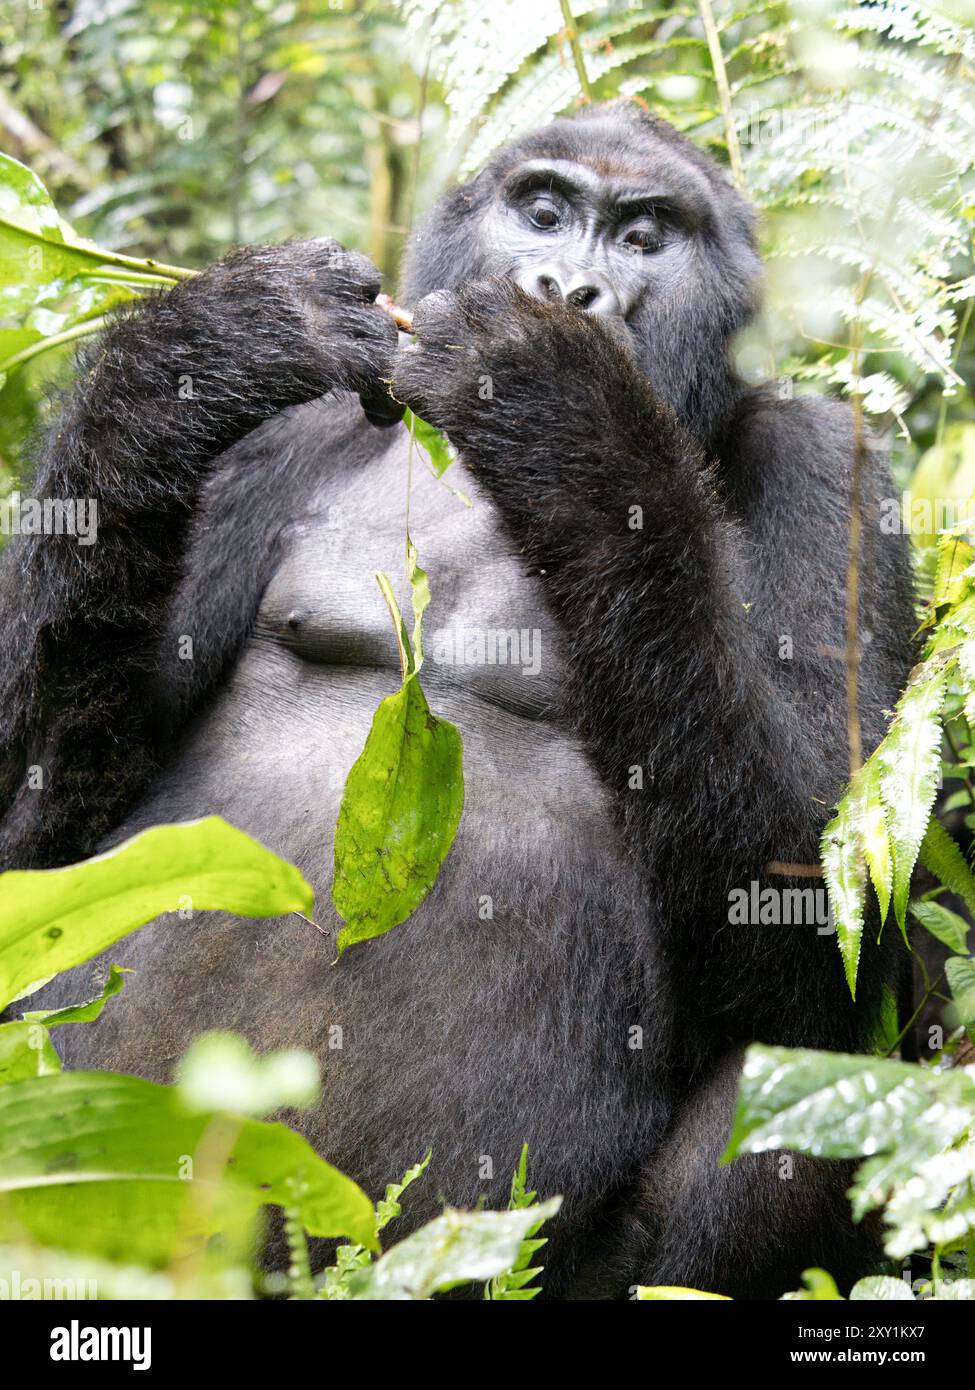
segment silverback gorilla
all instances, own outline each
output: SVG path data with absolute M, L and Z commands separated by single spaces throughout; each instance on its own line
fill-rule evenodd
M 856 1005 L 849 998 L 835 942 L 816 914 L 790 926 L 733 924 L 728 897 L 736 887 L 810 888 L 780 866 L 810 865 L 848 767 L 844 630 L 849 508 L 856 451 L 851 412 L 835 400 L 787 399 L 742 385 L 728 364 L 729 339 L 754 313 L 759 269 L 750 210 L 707 155 L 639 108 L 613 105 L 558 121 L 503 150 L 474 180 L 443 197 L 412 242 L 401 300 L 415 309 L 415 341 L 401 347 L 371 264 L 325 240 L 240 250 L 174 290 L 122 314 L 89 352 L 39 458 L 34 495 L 98 500 L 98 544 L 81 548 L 69 537 L 20 538 L 3 553 L 0 801 L 3 867 L 69 863 L 153 824 L 219 813 L 298 865 L 317 889 L 319 921 L 330 928 L 331 837 L 343 785 L 380 699 L 399 685 L 395 647 L 373 570 L 401 573 L 409 439 L 402 423 L 383 428 L 405 402 L 448 435 L 461 457 L 474 507 L 415 466 L 409 525 L 435 592 L 426 631 L 527 631 L 538 638 L 535 666 L 465 660 L 461 641 L 423 670 L 430 707 L 458 724 L 465 741 L 466 808 L 458 838 L 433 891 L 407 924 L 334 960 L 332 944 L 300 919 L 160 918 L 109 953 L 137 972 L 95 1026 L 61 1030 L 66 1062 L 165 1078 L 201 1028 L 236 1028 L 263 1049 L 300 1045 L 320 1056 L 326 1085 L 321 1110 L 295 1120 L 320 1151 L 374 1193 L 432 1148 L 433 1163 L 404 1221 L 427 1220 L 442 1204 L 503 1204 L 522 1141 L 529 1143 L 533 1187 L 566 1196 L 545 1254 L 549 1296 L 620 1296 L 635 1282 L 691 1285 L 744 1297 L 777 1297 L 811 1264 L 848 1277 L 874 1257 L 870 1234 L 849 1224 L 845 1167 L 766 1154 L 719 1168 L 746 1041 L 857 1051 L 872 1045 L 883 991 L 902 969 L 895 945 L 865 946 Z M 867 523 L 862 561 L 859 708 L 866 748 L 878 740 L 910 665 L 911 587 L 903 545 Z M 863 516 L 892 487 L 875 450 L 863 451 Z M 90 967 L 49 986 L 44 1003 L 86 998 Z

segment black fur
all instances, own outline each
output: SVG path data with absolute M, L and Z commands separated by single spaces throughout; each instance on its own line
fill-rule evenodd
M 504 151 L 470 184 L 447 195 L 414 239 L 404 295 L 416 307 L 417 344 L 399 352 L 369 265 L 323 242 L 244 251 L 120 319 L 92 351 L 40 459 L 36 495 L 97 497 L 101 516 L 97 546 L 50 537 L 11 543 L 4 555 L 0 605 L 8 638 L 0 663 L 0 863 L 19 866 L 64 863 L 155 821 L 221 812 L 299 864 L 319 890 L 319 920 L 326 925 L 331 832 L 340 789 L 378 699 L 396 685 L 392 644 L 370 570 L 401 563 L 404 432 L 372 429 L 350 391 L 374 399 L 383 383 L 451 436 L 472 479 L 473 516 L 428 478 L 417 482 L 410 522 L 436 594 L 426 631 L 448 616 L 491 627 L 538 627 L 547 657 L 537 680 L 496 668 L 424 668 L 431 705 L 462 726 L 468 794 L 462 831 L 434 891 L 409 924 L 331 964 L 329 944 L 296 923 L 156 922 L 109 955 L 143 968 L 95 1027 L 64 1031 L 68 1061 L 166 1076 L 191 1035 L 205 1026 L 236 1026 L 261 1046 L 308 1045 L 323 1057 L 327 1104 L 296 1121 L 324 1153 L 375 1191 L 432 1146 L 435 1156 L 412 1220 L 431 1215 L 440 1200 L 501 1202 L 522 1139 L 530 1141 L 533 1186 L 567 1195 L 546 1256 L 551 1294 L 618 1294 L 635 1281 L 695 1285 L 748 1297 L 776 1297 L 811 1263 L 850 1277 L 875 1254 L 871 1235 L 850 1228 L 842 1167 L 802 1161 L 783 1179 L 773 1155 L 718 1170 L 744 1041 L 863 1050 L 875 1032 L 882 990 L 901 969 L 896 945 L 864 946 L 857 1005 L 849 1000 L 834 938 L 807 926 L 731 926 L 727 894 L 752 883 L 810 887 L 766 872 L 770 861 L 815 863 L 819 835 L 845 779 L 844 599 L 854 438 L 847 406 L 745 390 L 728 369 L 728 340 L 754 311 L 758 269 L 750 212 L 710 160 L 664 124 L 623 106 L 556 123 Z M 498 190 L 539 159 L 574 162 L 600 187 L 640 179 L 678 207 L 660 253 L 615 272 L 632 305 L 624 325 L 531 297 L 513 283 L 526 257 Z M 866 747 L 877 742 L 910 664 L 911 588 L 904 547 L 869 524 L 892 484 L 873 449 L 864 457 L 860 704 Z M 47 993 L 74 998 L 84 986 L 70 976 Z M 45 790 L 27 788 L 28 766 L 45 767 Z M 184 634 L 195 639 L 191 663 L 176 656 Z

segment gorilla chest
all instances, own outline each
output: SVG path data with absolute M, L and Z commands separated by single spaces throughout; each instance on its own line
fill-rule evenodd
M 549 719 L 557 714 L 564 665 L 560 632 L 547 607 L 539 577 L 527 574 L 519 556 L 514 553 L 492 504 L 458 465 L 450 469 L 453 489 L 436 479 L 417 455 L 410 466 L 399 431 L 386 454 L 362 470 L 346 471 L 323 487 L 321 496 L 287 531 L 283 559 L 265 593 L 256 628 L 257 643 L 274 645 L 306 665 L 305 680 L 326 679 L 336 670 L 388 671 L 391 687 L 398 681 L 398 659 L 393 623 L 375 577 L 378 571 L 388 576 L 411 631 L 413 625 L 404 554 L 407 526 L 429 579 L 431 600 L 423 621 L 424 681 L 432 696 L 438 690 L 462 693 L 526 719 Z

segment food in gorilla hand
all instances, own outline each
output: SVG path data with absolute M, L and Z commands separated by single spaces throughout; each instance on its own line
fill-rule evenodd
M 391 296 L 385 293 L 380 293 L 375 300 L 376 304 L 392 317 L 394 321 L 401 330 L 411 334 L 413 330 L 413 318 L 410 312 L 395 303 Z

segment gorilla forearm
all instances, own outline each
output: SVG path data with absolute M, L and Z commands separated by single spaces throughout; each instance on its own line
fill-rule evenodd
M 281 410 L 336 389 L 373 391 L 396 349 L 396 327 L 374 304 L 380 276 L 366 259 L 328 242 L 310 242 L 240 251 L 171 291 L 125 312 L 81 360 L 77 383 L 44 445 L 32 489 L 38 498 L 86 498 L 97 506 L 98 544 L 80 548 L 68 536 L 23 536 L 4 553 L 0 603 L 10 606 L 11 641 L 0 667 L 0 793 L 9 809 L 0 828 L 0 863 L 47 863 L 82 853 L 117 822 L 119 811 L 153 767 L 153 745 L 164 731 L 160 711 L 165 696 L 155 665 L 155 649 L 168 598 L 182 572 L 186 540 L 203 484 L 227 449 Z M 23 778 L 27 765 L 41 766 L 46 786 L 27 793 Z M 96 799 L 84 792 L 94 784 L 104 788 Z M 78 818 L 77 807 L 87 801 L 92 811 Z
M 530 301 L 509 286 L 488 284 L 421 306 L 417 316 L 419 346 L 398 369 L 397 388 L 447 430 L 467 465 L 488 490 L 531 568 L 542 575 L 569 649 L 573 711 L 656 892 L 687 990 L 696 1005 L 735 1035 L 853 1048 L 869 1025 L 889 959 L 877 952 L 864 967 L 861 992 L 866 1007 L 852 1014 L 840 969 L 824 969 L 824 941 L 813 922 L 794 930 L 788 953 L 763 930 L 728 927 L 729 892 L 766 879 L 769 862 L 816 864 L 820 834 L 846 777 L 848 763 L 843 665 L 847 516 L 825 517 L 793 439 L 743 419 L 732 447 L 739 476 L 706 465 L 701 450 L 601 326 L 573 309 Z M 860 672 L 867 731 L 878 736 L 881 709 L 892 707 L 908 667 L 868 648 Z M 906 630 L 910 610 L 903 591 L 885 595 L 866 582 L 862 624 L 878 632 Z M 778 483 L 790 491 L 777 499 L 775 536 L 763 532 L 768 503 L 751 515 L 748 492 Z M 836 492 L 849 486 L 849 455 L 834 443 L 826 454 Z M 793 1009 L 796 977 L 805 977 L 811 1000 L 821 993 L 823 1008 Z M 788 634 L 797 652 L 788 664 L 779 659 L 779 634 Z M 780 442 L 794 471 L 790 480 L 775 453 Z M 487 377 L 491 395 L 483 400 L 474 383 Z M 874 500 L 875 469 L 864 509 Z

